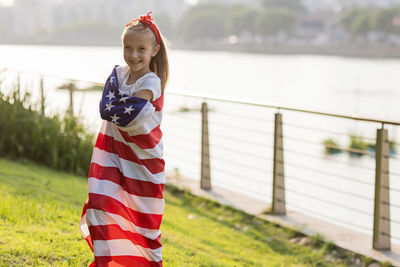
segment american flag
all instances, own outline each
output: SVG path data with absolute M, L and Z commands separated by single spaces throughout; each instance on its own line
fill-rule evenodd
M 115 67 L 105 83 L 102 98 L 100 102 L 100 113 L 103 123 L 94 148 L 89 172 L 88 185 L 89 194 L 83 209 L 80 226 L 82 234 L 94 253 L 95 261 L 89 266 L 162 266 L 162 251 L 160 226 L 164 209 L 163 191 L 165 182 L 162 135 L 160 128 L 164 95 L 152 101 L 124 94 L 119 89 L 117 75 L 117 67 Z

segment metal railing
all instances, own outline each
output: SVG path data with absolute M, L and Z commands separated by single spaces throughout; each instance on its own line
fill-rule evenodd
M 390 202 L 389 194 L 397 195 L 400 200 L 400 170 L 389 172 L 389 161 L 400 163 L 400 157 L 390 155 L 389 132 L 388 127 L 399 127 L 400 122 L 395 121 L 374 119 L 272 105 L 256 101 L 183 91 L 173 91 L 167 90 L 165 115 L 163 126 L 166 130 L 166 149 L 171 160 L 178 162 L 177 166 L 185 166 L 194 173 L 199 173 L 200 187 L 209 191 L 214 183 L 222 184 L 227 188 L 239 187 L 247 193 L 268 200 L 273 204 L 271 209 L 274 214 L 285 214 L 287 209 L 296 209 L 308 214 L 371 233 L 373 237 L 372 248 L 386 250 L 391 248 L 391 238 L 400 242 L 400 205 Z M 353 135 L 373 142 L 374 151 L 352 148 L 343 148 L 337 145 L 323 144 L 311 135 L 348 137 L 348 133 L 314 124 L 306 125 L 297 119 L 293 122 L 285 119 L 292 114 L 303 114 L 316 117 L 323 121 L 332 119 L 350 122 L 367 123 L 376 130 L 376 138 Z M 349 153 L 356 156 L 364 155 L 368 160 L 348 161 L 331 156 L 322 156 L 313 152 L 322 147 Z M 360 221 L 342 219 L 334 214 L 344 213 L 361 217 Z M 77 89 L 70 86 L 70 99 L 69 112 L 73 114 L 73 94 Z M 40 91 L 43 100 L 43 85 L 47 75 L 31 73 L 40 77 Z M 51 77 L 66 81 L 70 84 L 89 81 L 73 80 L 60 77 Z M 389 186 L 389 173 L 397 182 L 398 186 Z M 340 173 L 341 169 L 346 170 L 355 170 L 354 174 Z M 318 206 L 331 210 L 329 214 L 317 209 Z M 398 235 L 391 234 L 391 226 L 396 227 Z M 371 225 L 360 223 L 371 219 Z M 391 144 L 398 147 L 399 143 L 392 140 Z M 178 99 L 168 108 L 174 97 Z M 371 157 L 375 157 L 375 162 L 371 166 Z M 179 101 L 183 101 L 185 108 L 181 107 Z M 306 132 L 302 137 L 298 132 Z M 343 197 L 350 201 L 340 201 Z M 42 100 L 42 113 L 44 101 Z
M 372 231 L 373 239 L 373 248 L 381 250 L 389 250 L 391 246 L 391 238 L 400 240 L 399 236 L 391 236 L 390 223 L 400 226 L 400 221 L 390 218 L 390 209 L 400 209 L 399 205 L 389 203 L 389 191 L 399 192 L 399 188 L 390 189 L 389 182 L 389 164 L 390 152 L 388 134 L 388 129 L 384 129 L 386 125 L 400 126 L 400 122 L 387 120 L 383 120 L 352 116 L 270 105 L 243 99 L 227 98 L 213 95 L 193 93 L 185 91 L 169 91 L 171 95 L 202 99 L 202 142 L 200 187 L 206 190 L 211 189 L 211 184 L 210 170 L 214 170 L 215 166 L 210 166 L 210 159 L 215 157 L 209 153 L 210 142 L 208 137 L 219 135 L 210 133 L 207 124 L 207 102 L 213 101 L 259 107 L 276 110 L 273 133 L 262 131 L 267 136 L 273 135 L 273 155 L 272 184 L 272 194 L 271 198 L 273 214 L 285 214 L 287 205 L 302 210 L 308 209 L 305 207 L 286 200 L 286 193 L 289 192 L 301 197 L 317 202 L 326 206 L 338 208 L 358 214 L 362 216 L 373 217 L 373 227 L 369 227 L 349 221 L 341 221 L 347 225 L 351 225 L 366 231 Z M 283 141 L 288 140 L 310 145 L 321 145 L 321 143 L 314 140 L 308 140 L 283 134 L 283 126 L 339 135 L 344 135 L 344 133 L 322 129 L 317 127 L 309 127 L 294 123 L 283 123 L 283 111 L 311 114 L 326 117 L 331 117 L 355 121 L 379 124 L 376 134 L 376 139 L 366 138 L 371 141 L 375 141 L 375 151 L 368 151 L 352 148 L 341 148 L 337 146 L 328 144 L 324 146 L 359 155 L 364 155 L 375 158 L 375 166 L 367 166 L 334 159 L 329 159 L 332 162 L 375 173 L 375 181 L 370 181 L 336 173 L 333 171 L 320 169 L 316 167 L 309 167 L 289 161 L 284 161 L 284 153 L 294 154 L 301 157 L 308 157 L 314 159 L 321 158 L 306 152 L 284 147 Z M 285 166 L 292 167 L 316 174 L 327 176 L 331 179 L 350 181 L 357 186 L 374 186 L 374 195 L 360 194 L 325 184 L 327 180 L 319 182 L 285 173 Z M 293 188 L 287 188 L 285 184 L 287 180 L 293 183 L 301 183 L 305 186 L 319 188 L 336 194 L 345 195 L 374 206 L 373 210 L 367 210 L 354 207 L 350 204 L 342 204 L 333 199 L 328 199 Z M 219 136 L 223 138 L 232 140 L 238 143 L 247 145 L 252 144 L 260 145 L 260 141 L 254 140 L 245 141 L 237 137 Z M 224 122 L 218 122 L 218 127 L 220 126 L 236 130 L 245 129 L 236 125 L 231 125 Z M 246 164 L 243 162 L 233 162 L 227 158 L 221 158 L 222 161 L 235 164 Z M 340 222 L 337 218 L 323 214 L 318 214 L 323 217 L 333 219 Z M 252 169 L 260 170 L 260 166 L 246 166 Z M 227 151 L 232 151 L 231 147 L 221 147 Z M 316 215 L 317 211 L 310 209 L 310 213 Z M 235 171 L 225 170 L 236 176 Z M 400 161 L 398 157 L 393 156 L 393 160 Z M 400 175 L 393 172 L 393 176 Z M 235 151 L 239 153 L 246 153 L 239 151 Z M 353 137 L 362 138 L 360 136 Z

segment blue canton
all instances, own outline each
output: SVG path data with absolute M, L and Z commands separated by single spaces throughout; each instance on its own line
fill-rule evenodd
M 119 91 L 118 81 L 116 69 L 116 65 L 108 78 L 104 86 L 102 97 L 100 103 L 100 114 L 102 119 L 109 121 L 117 125 L 122 126 L 126 126 L 133 121 L 144 107 L 148 101 L 148 100 L 141 98 L 124 94 Z

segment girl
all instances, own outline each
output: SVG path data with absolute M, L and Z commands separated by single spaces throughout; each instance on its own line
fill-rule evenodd
M 100 103 L 100 113 L 103 123 L 95 145 L 90 166 L 88 184 L 89 196 L 84 205 L 80 226 L 84 237 L 94 253 L 95 261 L 89 266 L 162 266 L 162 255 L 160 237 L 160 226 L 164 208 L 163 192 L 165 180 L 162 135 L 160 128 L 165 87 L 169 73 L 166 49 L 160 34 L 150 15 L 151 12 L 127 23 L 121 37 L 123 43 L 125 66 L 116 66 L 106 81 Z

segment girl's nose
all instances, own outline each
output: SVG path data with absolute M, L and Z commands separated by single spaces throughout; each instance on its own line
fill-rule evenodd
M 132 51 L 131 57 L 132 55 L 133 58 L 137 58 L 138 56 L 138 52 L 136 51 Z

